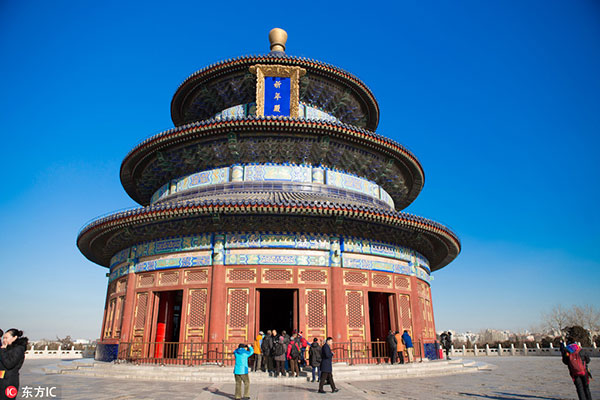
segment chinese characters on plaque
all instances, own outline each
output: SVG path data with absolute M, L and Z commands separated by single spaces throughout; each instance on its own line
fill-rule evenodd
M 264 116 L 290 116 L 290 78 L 286 77 L 275 77 L 265 76 L 264 105 Z

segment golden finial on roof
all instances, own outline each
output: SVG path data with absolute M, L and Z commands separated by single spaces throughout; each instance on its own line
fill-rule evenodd
M 269 36 L 270 46 L 271 51 L 278 51 L 285 52 L 285 46 L 287 39 L 287 32 L 280 28 L 274 28 L 269 32 Z

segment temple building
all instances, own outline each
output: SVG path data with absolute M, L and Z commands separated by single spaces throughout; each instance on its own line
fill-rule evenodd
M 192 74 L 177 88 L 171 103 L 171 115 L 175 127 L 145 139 L 127 154 L 119 170 L 123 188 L 141 207 L 96 219 L 81 230 L 76 241 L 81 252 L 90 260 L 108 269 L 108 285 L 101 335 L 101 346 L 128 343 L 236 343 L 252 341 L 259 330 L 300 331 L 309 339 L 332 336 L 336 342 L 366 342 L 384 340 L 389 330 L 407 330 L 427 353 L 436 339 L 430 284 L 431 273 L 449 264 L 461 252 L 458 235 L 437 222 L 400 211 L 416 199 L 424 184 L 424 170 L 415 156 L 400 144 L 376 132 L 380 109 L 372 92 L 359 78 L 335 66 L 285 53 L 286 32 L 275 28 L 269 35 L 272 50 L 266 55 L 240 57 L 213 64 Z M 136 348 L 140 357 L 167 356 L 149 345 Z

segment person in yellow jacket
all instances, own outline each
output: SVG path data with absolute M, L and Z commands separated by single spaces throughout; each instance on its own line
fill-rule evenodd
M 259 369 L 260 369 L 264 372 L 263 368 L 262 367 L 262 359 L 261 346 L 264 334 L 261 330 L 258 335 L 256 337 L 253 348 L 254 350 L 254 362 L 252 371 L 255 372 Z
M 400 331 L 395 331 L 395 335 L 397 342 L 397 349 L 398 359 L 400 364 L 404 364 L 404 358 L 405 346 L 402 340 L 402 335 L 398 332 Z

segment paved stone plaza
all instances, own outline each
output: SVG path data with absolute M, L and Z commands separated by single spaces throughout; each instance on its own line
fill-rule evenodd
M 376 399 L 383 398 L 412 399 L 458 399 L 539 400 L 576 399 L 576 394 L 566 368 L 558 357 L 478 357 L 476 361 L 484 361 L 499 367 L 492 371 L 424 378 L 339 383 L 340 393 L 317 394 L 317 383 L 308 383 L 304 386 L 296 386 L 257 384 L 251 386 L 251 399 L 307 399 L 334 398 L 340 400 Z M 56 365 L 56 360 L 27 360 L 23 366 L 21 378 L 21 387 L 27 386 L 33 389 L 31 394 L 36 395 L 35 388 L 56 386 L 61 399 L 203 399 L 233 399 L 234 386 L 232 377 L 232 383 L 216 384 L 117 380 L 66 375 L 46 375 L 41 372 L 41 368 L 50 364 Z M 596 380 L 591 382 L 592 397 L 600 399 L 600 383 Z M 596 369 L 596 361 L 600 366 L 600 360 L 593 359 L 591 365 L 592 374 Z

